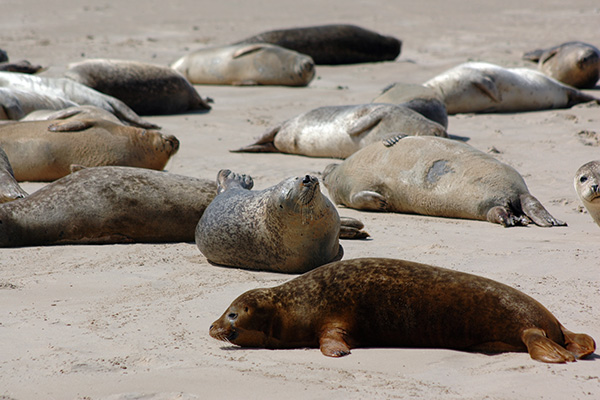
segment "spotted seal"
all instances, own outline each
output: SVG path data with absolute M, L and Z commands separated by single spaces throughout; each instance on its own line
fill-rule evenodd
M 591 217 L 600 227 L 600 161 L 596 160 L 597 161 L 591 161 L 581 166 L 576 172 L 574 180 L 574 186 L 577 193 Z

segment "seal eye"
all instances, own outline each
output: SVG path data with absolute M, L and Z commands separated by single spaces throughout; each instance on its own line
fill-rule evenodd
M 579 180 L 582 184 L 583 183 L 586 182 L 588 178 L 586 177 L 588 176 L 581 176 Z
M 228 313 L 228 317 L 230 320 L 234 320 L 237 319 L 238 315 L 237 313 L 230 313 L 229 315 Z
M 244 310 L 244 312 L 248 312 L 249 308 L 248 310 L 248 307 L 245 307 Z

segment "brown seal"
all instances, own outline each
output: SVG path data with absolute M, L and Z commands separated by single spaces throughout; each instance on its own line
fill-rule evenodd
M 211 337 L 245 347 L 258 347 L 275 349 L 309 347 L 319 347 L 323 355 L 335 357 L 347 355 L 353 347 L 402 347 L 443 348 L 494 353 L 512 351 L 528 351 L 532 359 L 550 363 L 563 363 L 590 355 L 595 351 L 595 342 L 589 335 L 571 333 L 540 303 L 523 293 L 504 284 L 475 275 L 402 260 L 374 258 L 363 258 L 336 262 L 325 265 L 279 286 L 251 290 L 239 296 L 210 328 Z
M 119 119 L 112 113 L 96 106 L 85 105 L 83 106 L 75 106 L 56 111 L 56 110 L 41 109 L 30 112 L 24 117 L 19 120 L 22 121 L 65 120 L 95 120 L 102 119 L 110 121 L 114 123 L 123 125 L 122 121 Z
M 121 100 L 140 115 L 153 115 L 174 114 L 197 110 L 207 110 L 211 108 L 207 100 L 202 99 L 195 89 L 183 75 L 169 67 L 133 61 L 106 59 L 92 59 L 71 64 L 65 74 L 66 77 L 101 92 Z
M 14 172 L 7 156 L 3 149 L 0 146 L 0 203 L 4 203 L 28 196 L 27 194 L 20 186 L 14 177 Z
M 600 226 L 600 160 L 596 160 L 587 163 L 581 166 L 577 171 L 575 175 L 574 182 L 575 189 L 579 197 L 590 215 L 596 223 Z
M 323 174 L 323 180 L 331 198 L 335 203 L 362 210 L 402 212 L 445 217 L 484 220 L 506 226 L 526 225 L 532 221 L 539 226 L 567 225 L 554 218 L 529 191 L 522 177 L 515 169 L 464 143 L 449 139 L 430 136 L 400 136 L 365 147 L 341 163 L 328 165 Z
M 59 244 L 157 242 L 193 242 L 195 227 L 203 212 L 216 194 L 216 184 L 212 181 L 141 168 L 123 167 L 93 167 L 80 170 L 53 182 L 24 198 L 0 205 L 0 247 L 34 246 Z
M 129 166 L 161 170 L 179 148 L 179 142 L 174 136 L 162 134 L 158 131 L 123 125 L 100 119 L 101 120 L 76 120 L 19 122 L 0 126 L 0 145 L 5 151 L 13 167 L 15 178 L 19 181 L 51 181 L 69 174 L 71 164 L 78 164 L 88 167 L 111 165 Z
M 381 35 L 377 33 L 354 25 L 342 24 L 325 25 L 275 30 L 261 33 L 238 42 L 235 44 L 250 43 L 270 43 L 311 56 L 316 64 L 331 65 L 348 64 L 395 60 L 400 53 L 402 42 L 394 37 Z

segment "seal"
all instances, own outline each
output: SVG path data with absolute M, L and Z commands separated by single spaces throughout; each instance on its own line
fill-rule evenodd
M 574 186 L 577 193 L 591 217 L 600 227 L 600 160 L 591 161 L 581 166 L 576 172 L 574 180 Z
M 195 227 L 203 212 L 216 194 L 216 184 L 212 181 L 141 168 L 108 166 L 104 167 L 85 168 L 55 181 L 24 198 L 0 205 L 0 247 L 7 247 L 49 245 L 60 244 L 156 242 L 193 242 Z
M 204 100 L 185 77 L 180 73 L 168 67 L 133 61 L 106 59 L 92 59 L 70 64 L 64 76 L 98 91 L 121 100 L 139 115 L 158 115 L 182 113 L 190 111 L 211 109 L 208 100 Z
M 38 109 L 29 113 L 18 121 L 22 122 L 31 121 L 67 120 L 96 120 L 100 119 L 107 120 L 116 124 L 124 125 L 114 114 L 96 106 L 83 105 L 85 106 L 77 106 L 69 107 L 57 111 L 53 110 Z
M 240 41 L 235 44 L 260 43 L 270 43 L 311 56 L 316 64 L 327 65 L 333 65 L 363 63 L 395 60 L 400 53 L 402 42 L 394 37 L 381 35 L 375 32 L 354 25 L 342 24 L 327 25 L 304 27 L 267 31 Z
M 22 60 L 17 62 L 0 62 L 0 71 L 13 72 L 32 74 L 38 73 L 44 69 L 41 65 L 35 65 L 26 60 Z
M 20 120 L 29 114 L 37 110 L 49 110 L 54 111 L 78 105 L 76 103 L 62 97 L 37 93 L 34 91 L 3 87 L 0 87 L 0 120 Z
M 181 73 L 193 84 L 232 85 L 273 85 L 296 86 L 307 86 L 313 78 L 315 74 L 314 62 L 310 57 L 285 48 L 263 43 L 258 44 L 245 44 L 206 48 L 187 54 L 172 64 L 171 67 Z
M 385 88 L 380 95 L 371 102 L 376 103 L 387 103 L 398 104 L 409 108 L 419 113 L 429 119 L 440 124 L 446 129 L 448 126 L 448 116 L 445 104 L 441 101 L 436 93 L 432 89 L 422 85 L 410 84 L 406 84 L 397 82 Z
M 278 152 L 316 157 L 346 158 L 367 145 L 398 134 L 398 132 L 415 135 L 427 135 L 447 137 L 447 133 L 444 127 L 426 118 L 420 114 L 406 107 L 392 104 L 370 104 L 340 106 L 331 106 L 321 107 L 299 115 L 267 131 L 254 143 L 233 152 Z
M 229 170 L 220 170 L 217 177 L 218 194 L 199 220 L 196 230 L 196 243 L 199 249 L 209 261 L 216 264 L 250 269 L 288 273 L 303 273 L 319 266 L 342 258 L 343 250 L 339 243 L 340 227 L 340 219 L 335 207 L 321 192 L 318 178 L 309 175 L 289 178 L 272 187 L 259 191 L 251 191 L 253 183 L 252 177 L 233 173 Z
M 6 154 L 0 146 L 0 203 L 6 203 L 17 199 L 26 197 L 28 193 L 24 191 L 16 181 L 12 167 Z
M 565 43 L 545 49 L 538 49 L 525 53 L 522 58 L 531 61 L 538 63 L 538 69 L 547 75 L 565 84 L 582 89 L 590 89 L 595 87 L 600 77 L 600 50 L 593 45 L 582 42 L 575 41 Z
M 469 62 L 458 66 L 443 73 L 427 81 L 424 85 L 436 91 L 445 104 L 448 114 L 469 113 L 516 112 L 568 108 L 580 103 L 594 101 L 600 104 L 600 99 L 563 84 L 537 71 L 525 68 L 515 68 L 507 69 L 493 64 L 477 62 Z
M 526 225 L 531 222 L 544 227 L 566 224 L 552 216 L 529 191 L 522 177 L 515 169 L 464 143 L 445 138 L 408 136 L 400 136 L 368 146 L 353 155 L 340 164 L 330 164 L 323 173 L 323 181 L 333 202 L 356 209 L 420 214 L 445 217 L 484 220 L 505 226 Z
M 211 337 L 245 347 L 258 347 L 276 349 L 307 347 L 318 347 L 325 356 L 336 357 L 348 355 L 353 348 L 366 347 L 399 347 L 444 348 L 492 353 L 527 351 L 532 359 L 549 363 L 563 363 L 586 357 L 595 351 L 595 342 L 589 335 L 569 332 L 542 304 L 527 295 L 507 285 L 479 276 L 404 260 L 377 258 L 363 258 L 330 263 L 276 287 L 251 290 L 236 298 L 222 316 L 209 329 Z
M 0 126 L 0 147 L 4 148 L 13 168 L 15 178 L 19 181 L 52 181 L 69 174 L 71 164 L 78 164 L 88 167 L 115 165 L 136 167 L 162 170 L 172 155 L 176 153 L 180 144 L 176 137 L 156 131 L 118 124 L 105 120 L 98 120 L 79 120 L 19 122 Z
M 93 105 L 104 109 L 114 114 L 120 119 L 132 125 L 150 129 L 158 129 L 158 126 L 142 119 L 123 102 L 111 96 L 106 95 L 84 85 L 66 78 L 51 78 L 11 72 L 0 72 L 0 88 L 6 88 L 13 92 L 19 90 L 18 100 L 22 100 L 22 92 L 29 93 L 26 110 L 22 110 L 23 104 L 20 104 L 21 108 L 14 106 L 7 112 L 6 108 L 0 118 L 19 119 L 35 109 L 52 109 L 56 110 L 79 105 Z M 7 107 L 2 102 L 2 108 Z M 62 101 L 63 106 L 59 107 Z

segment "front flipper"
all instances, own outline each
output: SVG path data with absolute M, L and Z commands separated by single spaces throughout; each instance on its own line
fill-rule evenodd
M 350 354 L 350 348 L 345 339 L 346 333 L 342 328 L 336 327 L 330 327 L 323 330 L 319 338 L 320 350 L 325 356 L 334 357 L 341 357 Z
M 235 173 L 228 169 L 223 169 L 218 172 L 217 179 L 217 194 L 221 193 L 230 188 L 235 187 L 250 190 L 253 186 L 253 179 L 248 175 Z
M 548 338 L 542 330 L 537 328 L 525 329 L 522 335 L 522 339 L 525 344 L 526 345 L 531 358 L 538 361 L 549 363 L 563 363 L 575 361 L 575 356 L 555 342 Z
M 361 191 L 352 195 L 350 199 L 350 204 L 347 206 L 357 209 L 365 210 L 382 211 L 387 211 L 388 207 L 387 200 L 380 194 L 376 192 L 372 191 Z
M 595 343 L 592 337 L 586 334 L 580 334 L 574 333 L 568 330 L 561 325 L 561 329 L 563 333 L 565 339 L 566 349 L 576 357 L 574 358 L 580 359 L 587 356 L 591 354 L 595 351 L 596 347 Z
M 495 102 L 498 103 L 502 101 L 502 97 L 495 82 L 488 76 L 481 76 L 480 79 L 473 81 L 473 85 L 478 89 L 485 95 Z
M 354 218 L 348 217 L 340 217 L 340 224 L 341 222 L 340 231 L 340 239 L 364 239 L 371 236 L 367 232 L 363 230 L 364 224 L 359 220 Z
M 505 227 L 518 226 L 527 226 L 531 221 L 526 215 L 518 216 L 513 213 L 507 208 L 503 206 L 495 206 L 488 211 L 487 215 L 487 219 L 489 222 L 496 223 L 500 224 Z
M 386 107 L 379 107 L 374 109 L 370 112 L 358 118 L 355 122 L 351 124 L 346 133 L 351 136 L 358 136 L 364 133 L 368 132 L 381 122 L 382 119 L 389 113 L 389 109 Z
M 79 132 L 87 129 L 92 127 L 96 122 L 92 120 L 68 120 L 66 121 L 61 121 L 52 123 L 48 127 L 48 131 L 55 132 Z
M 566 223 L 555 218 L 551 215 L 535 197 L 530 194 L 522 194 L 520 197 L 521 207 L 524 213 L 537 225 L 545 227 L 556 226 L 566 226 Z

